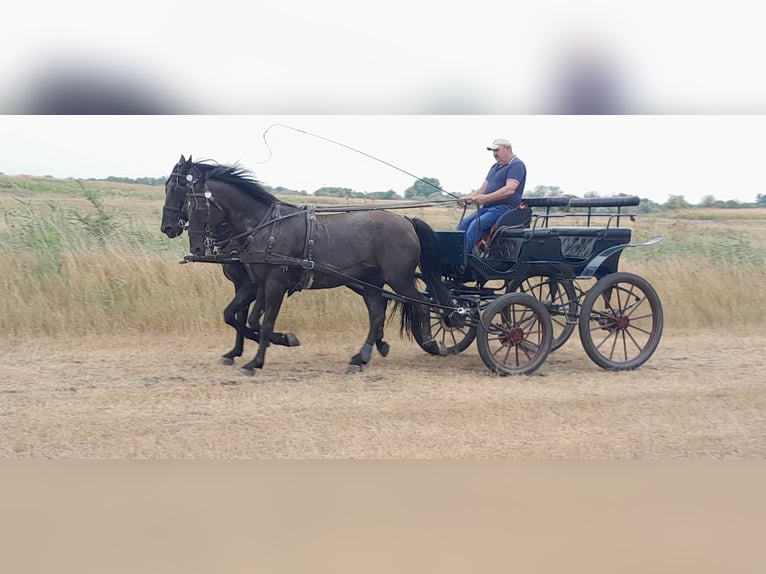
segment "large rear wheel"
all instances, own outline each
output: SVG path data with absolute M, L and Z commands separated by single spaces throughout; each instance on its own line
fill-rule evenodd
M 477 341 L 478 350 L 483 361 L 488 368 L 502 375 L 530 374 L 542 365 L 550 352 L 553 332 L 550 316 L 544 305 L 538 300 L 530 295 L 521 293 L 510 293 L 498 297 L 481 312 Z
M 579 319 L 579 332 L 582 344 L 589 357 L 602 368 L 610 370 L 630 370 L 639 367 L 651 357 L 659 344 L 663 327 L 663 312 L 659 297 L 648 281 L 632 273 L 616 272 L 603 277 L 588 292 L 583 302 Z

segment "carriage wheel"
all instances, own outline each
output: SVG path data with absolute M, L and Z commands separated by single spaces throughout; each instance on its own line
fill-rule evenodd
M 459 354 L 470 346 L 473 342 L 477 334 L 476 319 L 477 313 L 472 313 L 462 316 L 454 314 L 447 319 L 438 308 L 429 307 L 429 320 L 433 339 L 443 344 L 449 354 Z M 435 302 L 429 294 L 425 283 L 420 274 L 416 274 L 418 289 L 428 300 L 430 304 Z M 413 327 L 413 337 L 419 346 L 427 352 L 433 354 L 433 348 L 429 349 L 424 348 L 418 326 L 416 323 Z M 452 298 L 451 303 L 456 306 L 465 305 Z
M 477 345 L 481 357 L 486 366 L 501 375 L 530 374 L 542 365 L 550 352 L 553 334 L 550 316 L 544 305 L 538 300 L 530 295 L 521 293 L 510 293 L 498 297 L 482 311 L 477 338 Z
M 579 319 L 579 332 L 582 344 L 589 357 L 602 368 L 612 370 L 629 370 L 637 368 L 650 358 L 659 344 L 663 326 L 663 312 L 659 297 L 648 281 L 634 274 L 622 272 L 616 272 L 603 277 L 587 293 L 582 306 Z
M 572 279 L 559 279 L 554 282 L 550 276 L 533 276 L 522 279 L 515 280 L 509 283 L 506 292 L 517 292 L 530 294 L 544 304 L 550 315 L 553 329 L 553 339 L 551 347 L 551 353 L 565 344 L 572 334 L 576 325 L 577 309 L 578 305 L 576 293 Z

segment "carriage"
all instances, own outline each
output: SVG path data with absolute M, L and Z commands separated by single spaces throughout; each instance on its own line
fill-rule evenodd
M 639 205 L 638 197 L 588 198 L 527 198 L 524 222 L 499 220 L 481 248 L 465 254 L 463 231 L 432 230 L 425 222 L 363 207 L 321 208 L 283 203 L 264 191 L 256 181 L 242 177 L 241 170 L 230 166 L 210 169 L 182 158 L 167 181 L 163 229 L 167 234 L 173 217 L 180 213 L 188 219 L 191 253 L 184 261 L 246 265 L 251 281 L 258 287 L 263 323 L 250 338 L 262 337 L 256 357 L 242 369 L 249 375 L 262 366 L 269 340 L 274 341 L 273 326 L 285 293 L 306 288 L 350 287 L 364 298 L 370 316 L 370 330 L 365 344 L 348 366 L 361 368 L 369 362 L 374 344 L 384 357 L 390 348 L 383 338 L 383 320 L 388 299 L 402 306 L 402 324 L 426 353 L 440 355 L 460 353 L 476 341 L 480 356 L 489 369 L 503 375 L 532 373 L 544 363 L 549 354 L 567 342 L 577 326 L 584 351 L 600 367 L 613 370 L 635 369 L 647 361 L 656 350 L 662 333 L 663 314 L 659 296 L 649 283 L 639 275 L 617 271 L 621 252 L 628 248 L 653 245 L 662 240 L 659 236 L 640 244 L 631 243 L 631 227 L 622 224 L 625 219 L 634 220 L 636 215 L 623 210 Z
M 501 374 L 531 373 L 543 364 L 548 355 L 565 344 L 577 326 L 581 342 L 588 356 L 600 367 L 611 370 L 636 369 L 650 358 L 658 346 L 663 326 L 663 312 L 659 297 L 648 281 L 638 275 L 618 271 L 620 255 L 627 248 L 653 245 L 663 240 L 660 235 L 640 244 L 631 243 L 632 228 L 622 224 L 624 219 L 635 220 L 635 215 L 622 210 L 639 205 L 639 197 L 620 196 L 605 198 L 538 197 L 525 199 L 526 206 L 531 212 L 526 225 L 506 225 L 501 217 L 482 249 L 465 254 L 462 231 L 438 231 L 444 285 L 449 287 L 455 310 L 447 315 L 434 306 L 431 313 L 432 331 L 451 353 L 463 352 L 476 339 L 480 356 L 488 368 Z M 579 225 L 556 225 L 561 221 Z

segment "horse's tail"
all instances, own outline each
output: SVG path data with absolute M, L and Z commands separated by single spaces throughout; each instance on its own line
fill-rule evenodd
M 419 240 L 421 249 L 420 264 L 421 273 L 432 302 L 446 306 L 450 306 L 450 293 L 441 281 L 441 264 L 438 238 L 433 230 L 425 221 L 415 218 L 408 218 L 415 230 Z M 421 327 L 417 321 L 417 316 L 412 303 L 397 303 L 394 312 L 401 312 L 401 335 L 413 335 L 420 339 Z
M 415 229 L 421 246 L 420 267 L 423 277 L 427 285 L 428 291 L 435 303 L 446 306 L 450 306 L 450 292 L 444 285 L 442 281 L 440 250 L 439 240 L 433 229 L 423 220 L 416 218 L 411 218 L 410 220 Z

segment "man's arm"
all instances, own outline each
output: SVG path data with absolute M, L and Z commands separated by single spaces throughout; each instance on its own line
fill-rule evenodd
M 475 198 L 483 195 L 489 182 L 485 179 L 480 187 L 474 190 L 467 196 L 458 200 L 458 205 L 467 205 L 475 203 Z
M 508 198 L 514 194 L 519 185 L 519 181 L 512 179 L 506 180 L 506 185 L 495 191 L 489 194 L 478 195 L 474 197 L 469 196 L 470 202 L 471 203 L 479 205 L 484 205 L 488 203 L 496 202 Z

